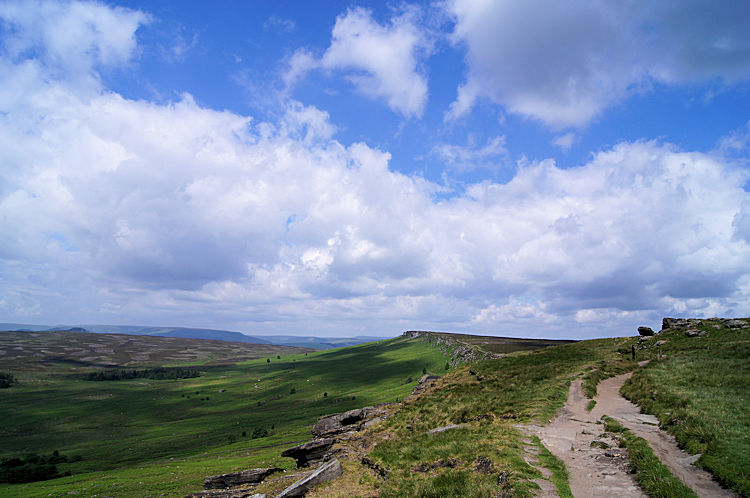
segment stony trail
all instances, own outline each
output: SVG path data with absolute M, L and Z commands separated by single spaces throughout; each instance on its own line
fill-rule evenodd
M 699 497 L 732 497 L 739 496 L 721 487 L 713 478 L 711 474 L 693 465 L 700 455 L 692 456 L 680 449 L 674 437 L 658 427 L 658 419 L 654 416 L 641 413 L 639 407 L 622 397 L 619 391 L 623 384 L 632 375 L 628 373 L 601 381 L 598 387 L 597 405 L 589 415 L 596 420 L 605 414 L 615 419 L 634 433 L 646 440 L 656 455 L 661 461 L 675 476 L 692 489 Z
M 566 403 L 546 426 L 520 426 L 523 432 L 536 434 L 549 451 L 563 461 L 568 469 L 570 489 L 575 497 L 593 497 L 616 496 L 625 498 L 646 496 L 638 486 L 633 475 L 629 473 L 626 450 L 617 448 L 616 442 L 603 437 L 604 425 L 596 422 L 605 414 L 615 419 L 648 442 L 654 452 L 673 474 L 702 497 L 732 497 L 737 495 L 720 487 L 710 474 L 692 465 L 696 459 L 680 449 L 672 436 L 658 428 L 658 420 L 654 417 L 640 412 L 639 407 L 620 396 L 619 389 L 631 374 L 625 374 L 602 381 L 599 385 L 596 405 L 591 412 L 585 410 L 590 400 L 583 394 L 581 379 L 572 382 Z M 612 448 L 605 451 L 604 445 Z

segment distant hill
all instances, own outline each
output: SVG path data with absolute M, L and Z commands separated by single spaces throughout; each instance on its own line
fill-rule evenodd
M 277 345 L 279 345 L 314 348 L 315 349 L 330 349 L 356 345 L 369 342 L 374 342 L 392 338 L 390 337 L 358 336 L 346 338 L 334 338 L 330 337 L 326 338 L 307 336 L 295 336 L 283 335 L 281 336 L 255 336 Z
M 95 324 L 71 325 L 37 325 L 13 323 L 0 323 L 0 330 L 29 331 L 45 331 L 60 330 L 78 332 L 109 333 L 199 339 L 261 344 L 268 344 L 318 349 L 330 349 L 377 341 L 389 338 L 385 337 L 360 336 L 344 338 L 331 338 L 308 336 L 294 336 L 288 335 L 272 336 L 268 335 L 252 336 L 237 332 L 215 329 L 192 328 L 182 327 L 171 327 L 107 325 Z

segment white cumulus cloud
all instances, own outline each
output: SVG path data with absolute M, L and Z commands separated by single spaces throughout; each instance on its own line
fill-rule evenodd
M 427 80 L 420 68 L 420 61 L 428 49 L 426 38 L 416 19 L 418 13 L 412 8 L 392 18 L 388 24 L 380 24 L 372 18 L 372 11 L 359 7 L 347 11 L 338 17 L 332 32 L 330 45 L 319 60 L 308 50 L 303 48 L 295 52 L 289 60 L 283 79 L 288 88 L 314 69 L 321 68 L 328 70 L 341 71 L 358 92 L 373 99 L 382 99 L 395 112 L 407 117 L 421 117 L 428 98 Z
M 457 44 L 466 44 L 467 77 L 446 117 L 450 120 L 466 114 L 478 99 L 487 99 L 514 113 L 535 118 L 555 128 L 586 125 L 606 108 L 622 100 L 635 91 L 641 91 L 654 81 L 669 84 L 685 84 L 718 80 L 733 82 L 750 79 L 750 4 L 741 0 L 714 2 L 695 0 L 677 3 L 665 1 L 612 2 L 568 0 L 551 2 L 540 0 L 517 2 L 509 1 L 451 0 L 446 6 L 456 22 L 452 37 Z

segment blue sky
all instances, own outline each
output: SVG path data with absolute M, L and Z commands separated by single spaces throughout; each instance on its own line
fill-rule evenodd
M 449 1 L 428 3 L 336 2 L 4 2 L 0 7 L 0 229 L 0 320 L 30 323 L 113 323 L 225 328 L 249 333 L 319 335 L 394 334 L 413 328 L 516 336 L 587 337 L 629 334 L 641 323 L 658 328 L 661 316 L 750 316 L 750 34 L 750 7 L 745 1 L 631 2 L 536 1 L 518 2 Z

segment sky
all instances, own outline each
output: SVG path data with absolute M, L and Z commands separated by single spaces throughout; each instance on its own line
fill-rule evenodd
M 659 329 L 662 317 L 750 316 L 750 4 L 744 0 L 511 1 L 451 0 L 433 2 L 171 1 L 68 2 L 0 0 L 0 322 L 59 324 L 102 323 L 220 328 L 248 333 L 332 336 L 393 335 L 412 329 L 522 337 L 579 338 L 632 335 L 639 324 Z

